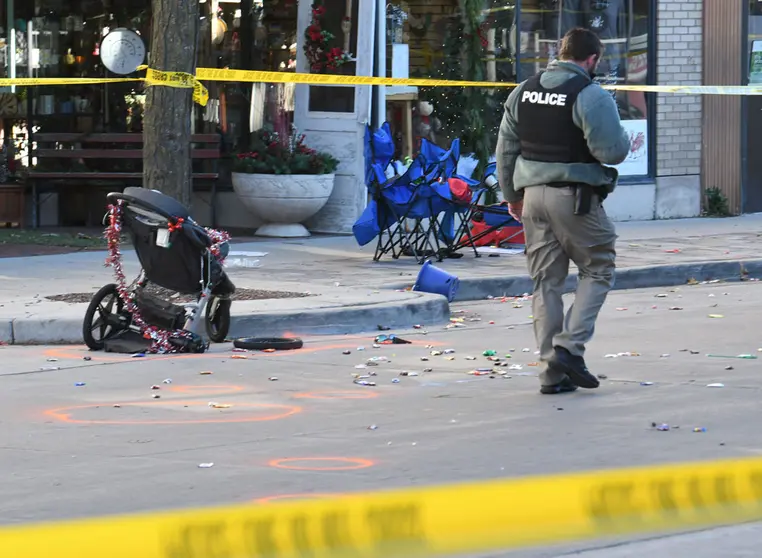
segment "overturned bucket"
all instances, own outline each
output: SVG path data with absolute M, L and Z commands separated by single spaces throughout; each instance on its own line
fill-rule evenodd
M 418 275 L 413 291 L 417 291 L 435 294 L 439 294 L 445 296 L 449 303 L 453 301 L 459 285 L 459 278 L 443 270 L 434 266 L 427 260 L 423 265 Z

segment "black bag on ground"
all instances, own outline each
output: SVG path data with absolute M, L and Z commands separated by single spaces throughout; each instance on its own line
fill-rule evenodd
M 146 339 L 139 333 L 132 330 L 125 330 L 104 341 L 104 351 L 108 353 L 134 354 L 139 353 L 144 353 L 149 350 L 152 343 L 151 339 Z
M 161 299 L 147 293 L 142 290 L 138 290 L 136 297 L 136 303 L 142 318 L 148 324 L 166 330 L 173 330 L 182 329 L 184 325 L 186 313 L 184 307 L 176 305 L 170 302 Z

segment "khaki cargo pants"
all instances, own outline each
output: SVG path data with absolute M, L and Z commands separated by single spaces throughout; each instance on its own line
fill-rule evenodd
M 575 190 L 571 187 L 532 186 L 524 190 L 523 222 L 526 240 L 528 268 L 534 284 L 533 304 L 534 330 L 542 362 L 546 363 L 553 355 L 555 346 L 565 347 L 573 355 L 583 356 L 586 344 L 592 338 L 598 313 L 614 283 L 616 233 L 597 196 L 594 196 L 590 213 L 586 215 L 575 215 Z M 574 302 L 564 317 L 563 294 L 571 260 L 577 265 L 579 279 Z M 565 379 L 546 367 L 540 374 L 541 385 L 554 385 Z

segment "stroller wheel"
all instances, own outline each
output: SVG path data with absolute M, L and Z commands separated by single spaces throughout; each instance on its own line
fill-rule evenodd
M 118 293 L 116 284 L 108 284 L 103 287 L 94 295 L 86 312 L 83 324 L 83 340 L 90 350 L 103 350 L 105 341 L 129 327 L 129 314 L 124 311 L 124 303 Z
M 241 349 L 261 351 L 268 350 L 295 350 L 303 347 L 303 340 L 296 338 L 260 338 L 248 337 L 234 340 L 234 347 Z
M 215 343 L 223 343 L 229 332 L 231 321 L 231 300 L 228 298 L 212 297 L 206 307 L 205 319 L 206 331 L 210 340 Z

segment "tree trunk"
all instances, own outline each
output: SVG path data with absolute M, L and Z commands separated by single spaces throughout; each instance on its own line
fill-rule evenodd
M 192 90 L 162 86 L 148 86 L 144 122 L 144 157 L 143 184 L 145 188 L 155 189 L 175 198 L 186 206 L 190 207 L 192 190 L 191 169 L 191 146 Z M 156 70 L 195 73 L 199 17 L 198 0 L 152 0 L 152 30 L 149 65 Z

